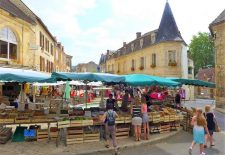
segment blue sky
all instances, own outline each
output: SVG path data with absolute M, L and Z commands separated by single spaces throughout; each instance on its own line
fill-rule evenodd
M 80 63 L 92 61 L 98 63 L 101 53 L 105 53 L 107 49 L 115 50 L 121 47 L 124 41 L 128 42 L 136 38 L 136 32 L 142 32 L 142 34 L 158 28 L 166 0 L 22 0 L 26 5 L 42 19 L 49 29 L 52 34 L 57 37 L 57 40 L 63 44 L 67 53 L 73 56 L 73 65 Z M 208 31 L 208 25 L 225 9 L 224 0 L 169 0 L 169 2 L 179 29 L 183 37 L 187 43 L 190 43 L 192 36 L 196 34 L 200 31 Z

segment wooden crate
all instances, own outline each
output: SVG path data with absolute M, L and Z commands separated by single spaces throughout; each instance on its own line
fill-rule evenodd
M 4 123 L 7 124 L 9 124 L 14 123 L 15 119 L 16 118 L 6 118 L 5 120 L 4 118 Z
M 129 137 L 129 133 L 130 129 L 129 127 L 119 127 L 121 128 L 117 128 L 116 131 L 116 138 L 119 139 L 128 138 Z
M 70 123 L 70 127 L 79 127 L 83 126 L 83 120 L 71 120 Z
M 169 121 L 171 122 L 175 121 L 175 115 L 173 114 L 171 115 L 169 115 Z
M 96 142 L 100 141 L 100 133 L 85 133 L 84 136 L 84 142 Z
M 169 115 L 164 115 L 164 122 L 170 122 L 170 118 Z
M 67 120 L 63 121 L 58 121 L 58 128 L 65 128 L 70 127 L 70 120 Z
M 67 129 L 66 144 L 68 145 L 72 144 L 76 144 L 83 143 L 84 141 L 84 133 L 83 128 L 81 128 L 71 127 Z
M 37 141 L 48 141 L 49 137 L 48 133 L 48 129 L 38 129 L 37 132 Z
M 50 135 L 49 136 L 51 140 L 56 140 L 58 137 L 58 128 L 56 127 L 51 127 L 50 130 Z
M 130 116 L 126 116 L 125 118 L 124 116 L 124 123 L 131 123 L 132 122 L 132 118 Z
M 123 124 L 125 122 L 124 117 L 120 117 L 116 118 L 116 119 L 115 123 L 118 124 Z
M 83 120 L 82 122 L 82 126 L 89 126 L 93 125 L 93 120 Z
M 163 124 L 165 125 L 161 125 L 160 128 L 160 133 L 166 133 L 170 132 L 170 124 Z
M 159 125 L 151 125 L 150 128 L 150 133 L 160 133 L 160 130 L 161 126 Z
M 152 122 L 155 123 L 159 123 L 161 121 L 160 114 L 156 114 L 158 115 L 153 115 L 152 118 Z
M 30 123 L 32 121 L 28 118 L 15 118 L 15 123 L 22 123 L 20 124 L 25 123 Z
M 175 115 L 174 120 L 176 121 L 180 121 L 180 116 L 179 115 Z
M 0 124 L 4 124 L 4 118 L 0 118 Z

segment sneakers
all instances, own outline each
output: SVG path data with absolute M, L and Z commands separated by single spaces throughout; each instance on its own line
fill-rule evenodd
M 192 148 L 190 147 L 188 151 L 189 153 L 189 155 L 192 155 Z
M 206 155 L 203 151 L 200 155 Z

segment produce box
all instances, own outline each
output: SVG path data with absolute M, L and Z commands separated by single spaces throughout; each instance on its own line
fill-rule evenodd
M 125 122 L 124 117 L 118 116 L 120 117 L 116 118 L 115 123 L 117 124 L 121 124 Z
M 172 114 L 168 116 L 170 117 L 169 118 L 170 122 L 175 121 L 175 116 L 176 115 Z
M 164 122 L 170 122 L 170 116 L 168 115 L 164 115 Z
M 125 116 L 124 119 L 124 123 L 131 123 L 132 119 L 131 116 Z
M 93 120 L 91 119 L 87 120 L 83 120 L 82 123 L 83 126 L 89 126 L 93 125 Z
M 20 124 L 25 123 L 30 123 L 31 121 L 29 117 L 18 117 L 16 118 L 15 119 L 15 123 L 22 123 Z
M 70 120 L 66 119 L 63 120 L 59 121 L 58 122 L 58 128 L 65 128 L 70 127 Z

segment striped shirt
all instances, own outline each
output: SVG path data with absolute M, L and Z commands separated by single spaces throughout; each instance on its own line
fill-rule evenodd
M 132 117 L 141 117 L 141 106 L 137 105 L 139 106 L 133 105 L 133 110 Z

